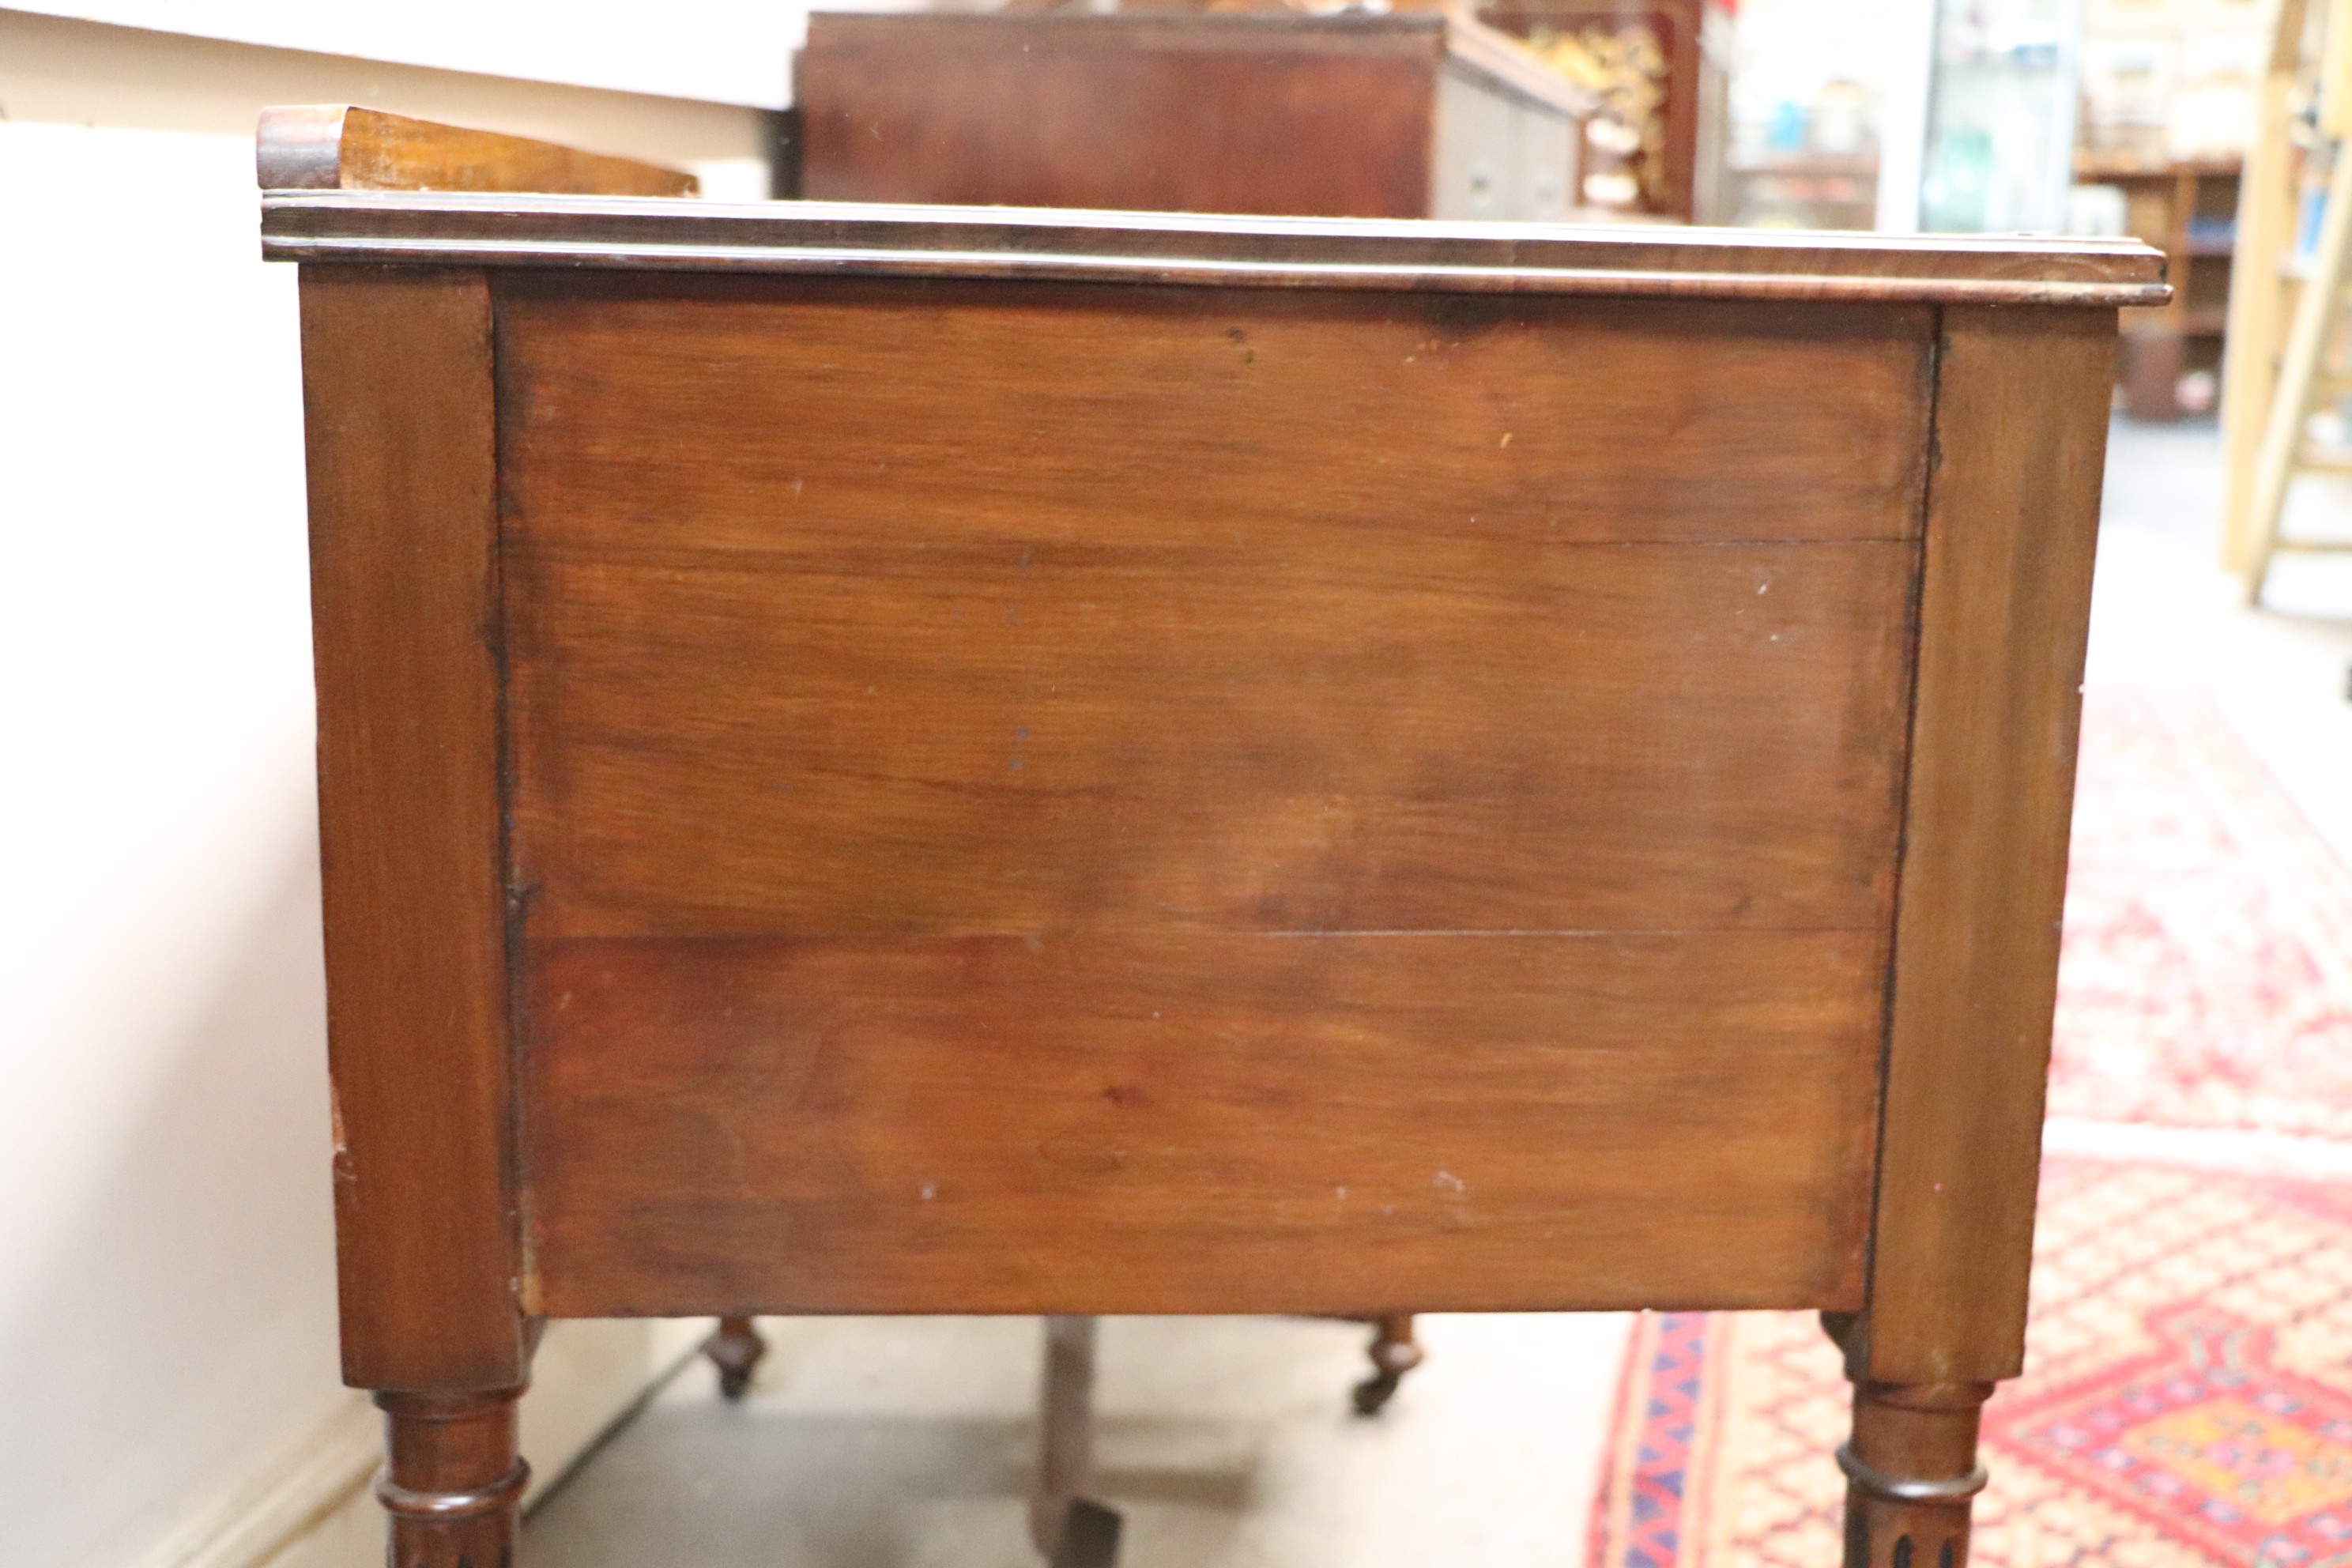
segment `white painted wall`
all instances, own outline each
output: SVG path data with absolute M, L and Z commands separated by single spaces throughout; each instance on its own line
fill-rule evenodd
M 158 1558 L 166 1542 L 351 1418 L 336 1373 L 315 855 L 301 436 L 293 270 L 258 261 L 250 131 L 265 103 L 352 101 L 696 166 L 716 195 L 762 195 L 763 115 L 745 109 L 375 64 L 0 11 L 0 1559 L 13 1568 L 100 1568 Z M 784 63 L 764 32 L 752 40 L 775 73 Z M 473 0 L 474 18 L 522 8 Z
M 807 5 L 789 0 L 667 0 L 657 7 L 635 0 L 579 0 L 562 5 L 504 0 L 405 0 L 399 5 L 333 5 L 304 0 L 34 0 L 23 10 L 223 39 L 513 78 L 770 108 L 789 103 L 789 58 L 803 40 Z M 922 9 L 922 0 L 849 0 L 843 9 Z

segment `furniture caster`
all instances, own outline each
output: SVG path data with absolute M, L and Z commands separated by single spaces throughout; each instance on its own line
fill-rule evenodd
M 1066 1510 L 1047 1559 L 1048 1568 L 1115 1568 L 1122 1526 L 1119 1513 L 1087 1498 L 1073 1499 Z
M 749 1316 L 721 1316 L 719 1326 L 702 1348 L 718 1371 L 719 1392 L 729 1403 L 739 1403 L 749 1390 L 756 1367 L 767 1353 L 767 1344 Z
M 1368 1417 L 1378 1415 L 1394 1395 L 1404 1375 L 1423 1362 L 1424 1352 L 1412 1337 L 1413 1318 L 1411 1314 L 1382 1316 L 1372 1320 L 1377 1332 L 1367 1352 L 1376 1370 L 1373 1375 L 1354 1387 L 1351 1400 L 1357 1415 Z

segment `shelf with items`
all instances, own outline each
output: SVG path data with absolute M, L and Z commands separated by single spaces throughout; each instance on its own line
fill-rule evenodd
M 1874 219 L 1878 160 L 1874 151 L 1838 153 L 1792 150 L 1735 160 L 1727 169 L 1732 220 L 1743 226 L 1807 228 L 1872 228 Z
M 2092 156 L 2077 159 L 2075 169 L 2077 183 L 2109 183 L 2126 180 L 2225 177 L 2234 180 L 2242 169 L 2238 159 L 2150 160 L 2106 156 Z
M 1471 9 L 1479 21 L 1524 40 L 1553 70 L 1601 98 L 1601 110 L 1587 122 L 1580 200 L 1587 206 L 1702 224 L 1726 222 L 1724 167 L 1731 26 L 1727 0 L 1474 0 Z
M 2126 215 L 2124 230 L 2164 250 L 2176 298 L 2168 306 L 2127 312 L 2119 371 L 2124 406 L 2136 419 L 2171 420 L 2209 410 L 2221 363 L 2234 253 L 2241 165 L 2233 160 L 2206 159 L 2166 163 L 2097 155 L 2077 160 L 2076 179 L 2080 184 L 2114 186 L 2122 192 Z

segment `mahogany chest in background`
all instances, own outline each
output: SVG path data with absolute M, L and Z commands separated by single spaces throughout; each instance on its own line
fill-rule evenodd
M 1580 181 L 1580 122 L 1595 100 L 1491 27 L 1446 15 L 860 15 L 813 14 L 795 89 L 803 118 L 800 195 L 814 199 L 1402 218 L 1558 220 L 1569 216 Z

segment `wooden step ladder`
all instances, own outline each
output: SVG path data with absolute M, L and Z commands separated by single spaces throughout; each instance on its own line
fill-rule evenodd
M 2238 266 L 2230 306 L 2222 406 L 2229 469 L 2223 563 L 2241 576 L 2247 603 L 2259 605 L 2272 562 L 2281 553 L 2352 552 L 2352 542 L 2288 538 L 2281 527 L 2286 496 L 2295 478 L 2309 473 L 2352 474 L 2352 448 L 2313 439 L 2313 416 L 2352 391 L 2344 299 L 2352 253 L 2352 0 L 2323 0 L 2324 16 L 2302 0 L 2284 0 L 2262 99 L 2260 135 L 2247 161 L 2238 225 Z M 2323 220 L 2307 269 L 2298 269 L 2295 250 L 2303 172 L 2311 160 L 2326 160 L 2331 168 Z M 2315 116 L 2304 106 L 2315 96 Z

